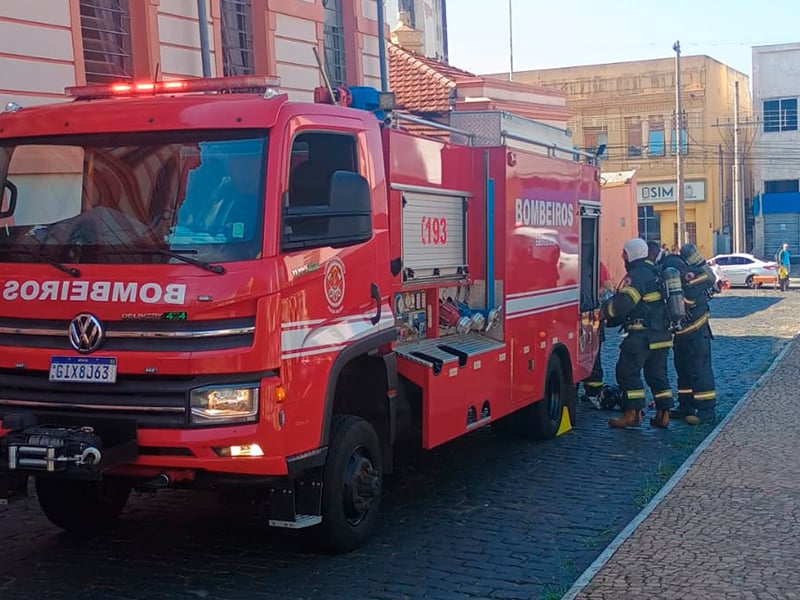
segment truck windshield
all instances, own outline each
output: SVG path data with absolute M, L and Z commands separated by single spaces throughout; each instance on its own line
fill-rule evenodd
M 250 260 L 261 256 L 267 132 L 251 132 L 197 133 L 119 134 L 83 137 L 71 136 L 0 143 L 0 262 L 39 262 L 79 264 L 106 263 L 211 263 Z

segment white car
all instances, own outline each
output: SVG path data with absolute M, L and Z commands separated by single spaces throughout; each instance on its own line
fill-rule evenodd
M 760 276 L 777 277 L 777 266 L 775 262 L 761 260 L 749 254 L 738 253 L 717 255 L 707 262 L 721 273 L 723 278 L 729 280 L 731 286 L 746 286 L 752 289 L 761 285 L 754 282 L 753 277 Z

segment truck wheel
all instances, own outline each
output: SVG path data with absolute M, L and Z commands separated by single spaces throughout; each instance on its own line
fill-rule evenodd
M 55 525 L 68 531 L 77 532 L 91 532 L 106 529 L 112 526 L 126 505 L 131 488 L 111 482 L 89 482 L 36 477 L 36 490 L 40 506 L 46 517 Z
M 336 553 L 350 551 L 362 545 L 372 533 L 377 521 L 382 489 L 382 461 L 380 445 L 376 432 L 366 420 L 355 416 L 339 415 L 334 417 L 331 429 L 331 437 L 323 477 L 321 536 L 319 540 L 323 550 Z
M 559 360 L 555 359 L 550 362 L 547 372 L 543 399 L 530 407 L 532 420 L 532 435 L 538 439 L 551 439 L 555 438 L 561 425 L 564 410 L 567 400 L 567 391 L 562 368 Z

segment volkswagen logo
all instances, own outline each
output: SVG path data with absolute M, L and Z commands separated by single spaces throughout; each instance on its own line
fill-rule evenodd
M 83 313 L 75 317 L 71 322 L 69 326 L 69 336 L 72 347 L 79 352 L 84 354 L 93 352 L 98 349 L 104 340 L 104 331 L 101 323 L 93 314 Z

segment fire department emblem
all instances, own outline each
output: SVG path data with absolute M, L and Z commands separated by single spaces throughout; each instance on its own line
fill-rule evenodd
M 323 282 L 325 297 L 332 312 L 339 312 L 342 307 L 345 291 L 345 267 L 339 258 L 333 258 L 326 265 Z

